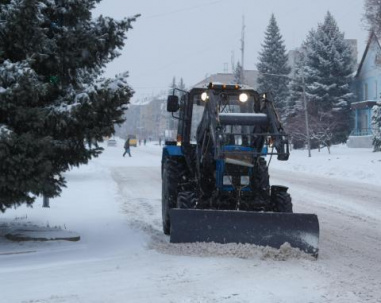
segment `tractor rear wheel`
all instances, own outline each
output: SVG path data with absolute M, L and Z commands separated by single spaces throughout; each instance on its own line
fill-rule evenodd
M 184 172 L 184 165 L 180 162 L 173 159 L 167 158 L 163 164 L 162 179 L 162 216 L 163 230 L 164 234 L 169 235 L 170 233 L 170 223 L 169 210 L 176 207 L 177 196 L 178 192 L 178 184 L 181 179 Z

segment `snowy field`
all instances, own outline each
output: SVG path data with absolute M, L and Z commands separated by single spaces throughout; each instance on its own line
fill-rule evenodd
M 170 244 L 168 238 L 162 234 L 161 219 L 161 178 L 160 173 L 161 147 L 154 143 L 131 149 L 132 157 L 122 157 L 123 142 L 119 141 L 116 147 L 105 147 L 105 152 L 90 163 L 67 173 L 68 188 L 63 190 L 62 196 L 50 201 L 50 208 L 42 208 L 42 201 L 38 199 L 33 208 L 19 207 L 0 215 L 0 303 L 133 302 L 148 303 L 152 302 L 195 303 L 230 302 L 315 303 L 381 302 L 381 153 L 374 153 L 369 149 L 349 149 L 344 146 L 334 146 L 330 154 L 325 150 L 312 152 L 312 158 L 307 157 L 307 151 L 292 151 L 289 162 L 279 162 L 273 157 L 270 167 L 271 183 L 289 186 L 294 203 L 294 211 L 316 213 L 319 218 L 321 230 L 319 259 L 315 260 L 286 245 L 279 250 L 248 245 Z M 71 231 L 80 235 L 81 241 L 11 242 L 3 237 L 8 229 L 32 225 L 53 228 L 63 231 Z

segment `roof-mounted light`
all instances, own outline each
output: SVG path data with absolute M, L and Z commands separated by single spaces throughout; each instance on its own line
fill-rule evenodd
M 237 84 L 230 84 L 218 83 L 214 83 L 210 82 L 208 85 L 209 90 L 210 89 L 219 90 L 237 90 L 241 89 L 241 86 Z

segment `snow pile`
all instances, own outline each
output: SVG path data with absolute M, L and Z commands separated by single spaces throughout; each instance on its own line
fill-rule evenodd
M 49 227 L 51 226 L 39 226 L 30 222 L 23 223 L 11 222 L 6 223 L 1 223 L 0 226 L 1 230 L 0 235 L 2 235 L 7 239 L 13 241 L 45 241 L 58 240 L 79 241 L 80 237 L 77 233 L 73 232 L 63 229 L 59 226 Z
M 291 259 L 296 259 L 317 260 L 312 256 L 307 254 L 296 248 L 291 247 L 289 243 L 285 243 L 278 249 L 272 248 L 267 246 L 265 247 L 249 244 L 240 244 L 230 243 L 226 244 L 198 242 L 194 243 L 172 244 L 164 242 L 152 241 L 148 247 L 162 253 L 174 255 L 194 256 L 203 257 L 231 257 L 245 259 L 254 259 L 284 261 Z

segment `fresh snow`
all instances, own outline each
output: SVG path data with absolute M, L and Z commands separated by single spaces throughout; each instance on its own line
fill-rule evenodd
M 309 158 L 307 150 L 303 151 L 299 150 L 292 150 L 289 161 L 277 161 L 275 157 L 271 160 L 270 167 L 295 172 L 300 172 L 338 179 L 377 185 L 381 185 L 381 153 L 375 153 L 369 148 L 348 148 L 344 145 L 331 147 L 331 154 L 329 154 L 326 148 L 322 149 L 319 153 L 318 150 L 311 150 L 311 158 Z
M 197 303 L 224 302 L 325 302 L 381 302 L 381 204 L 381 153 L 374 153 L 369 149 L 350 149 L 343 145 L 333 147 L 330 155 L 325 148 L 320 152 L 313 150 L 311 159 L 305 150 L 293 150 L 289 161 L 281 162 L 272 157 L 270 167 L 271 183 L 287 185 L 294 201 L 294 212 L 318 213 L 321 231 L 319 258 L 316 260 L 285 244 L 279 250 L 251 245 L 201 243 L 189 244 L 171 244 L 161 229 L 161 148 L 155 141 L 131 149 L 132 157 L 123 158 L 123 141 L 119 139 L 117 147 L 104 146 L 104 153 L 86 165 L 66 173 L 68 184 L 61 197 L 50 200 L 50 208 L 42 208 L 42 200 L 38 199 L 33 208 L 22 207 L 11 209 L 0 215 L 0 303 L 125 302 L 172 302 Z M 34 241 L 12 242 L 3 236 L 12 229 L 29 228 L 34 226 L 57 233 L 72 232 L 81 236 L 81 241 Z

